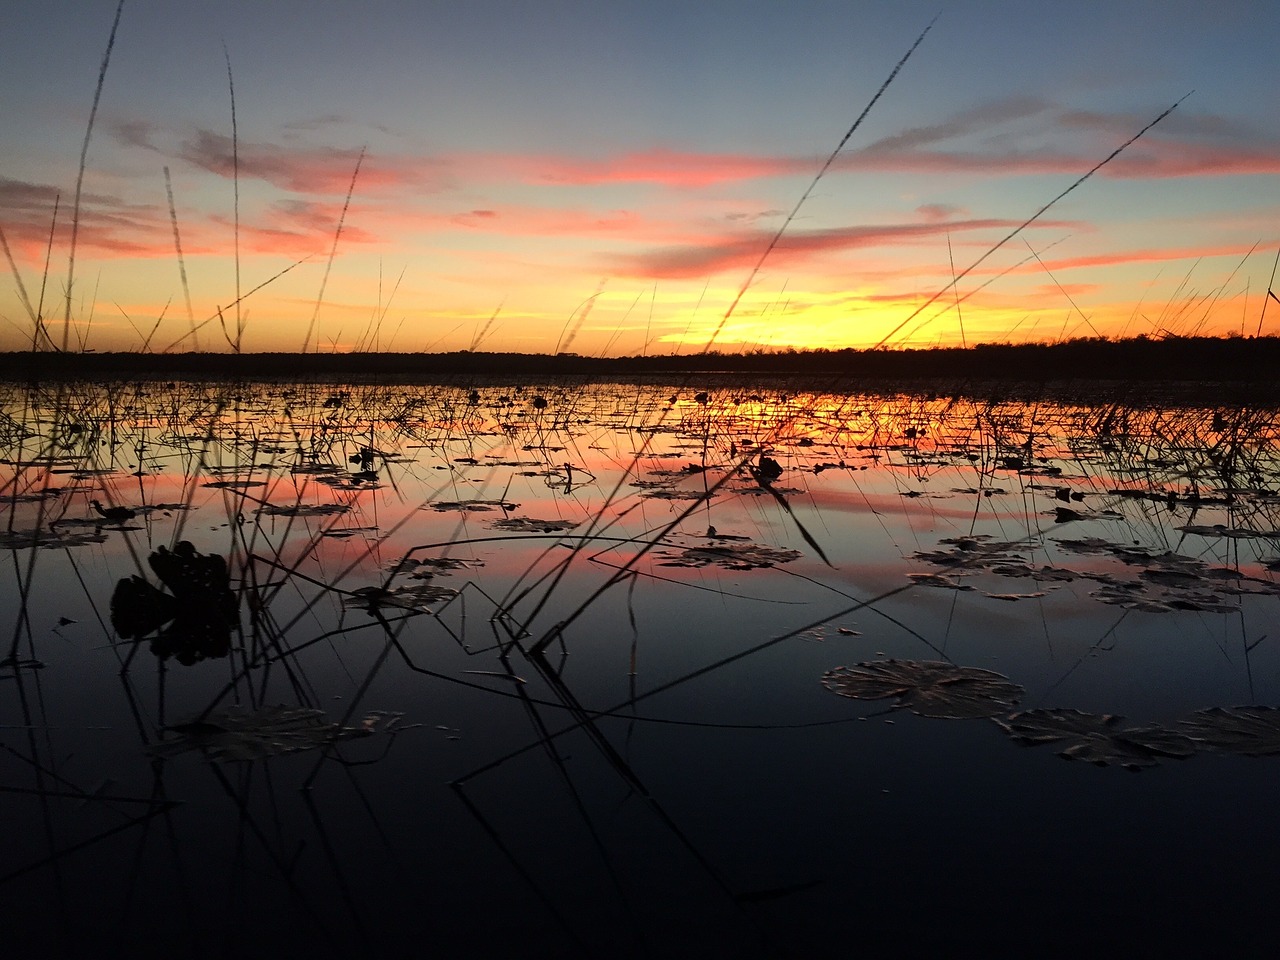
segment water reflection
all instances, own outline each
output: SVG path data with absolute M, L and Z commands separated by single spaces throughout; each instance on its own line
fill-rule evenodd
M 1128 917 L 1111 917 L 1118 943 L 1244 949 L 1261 937 L 1276 849 L 1263 825 L 1275 788 L 1268 755 L 1280 750 L 1274 645 L 1279 532 L 1276 410 L 810 392 L 761 386 L 640 387 L 593 383 L 414 386 L 174 383 L 3 388 L 0 422 L 9 639 L 0 674 L 0 778 L 6 822 L 21 825 L 0 866 L 23 946 L 82 953 L 98 942 L 165 955 L 398 955 L 417 939 L 439 950 L 554 956 L 793 955 L 846 943 L 841 924 L 854 922 L 866 947 L 1011 955 L 1041 928 L 1063 930 L 1045 954 L 1087 950 L 1090 932 L 1062 921 L 1100 909 L 1099 889 L 1143 890 Z M 1209 858 L 1238 879 L 1151 932 L 1141 910 L 1169 912 Z

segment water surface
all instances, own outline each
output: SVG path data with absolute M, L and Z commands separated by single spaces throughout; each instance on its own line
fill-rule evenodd
M 251 956 L 806 956 L 823 949 L 1004 956 L 1256 954 L 1269 937 L 1279 844 L 1270 825 L 1280 795 L 1277 639 L 1280 482 L 1274 409 L 813 392 L 774 384 L 647 386 L 573 382 L 458 386 L 182 383 L 3 387 L 0 412 L 5 667 L 0 672 L 0 805 L 8 833 L 0 868 L 14 955 Z

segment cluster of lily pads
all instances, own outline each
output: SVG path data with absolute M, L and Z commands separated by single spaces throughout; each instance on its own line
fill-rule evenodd
M 1197 711 L 1174 726 L 1129 723 L 1119 716 L 1089 713 L 1067 708 L 1041 708 L 1019 711 L 1015 708 L 1025 692 L 1023 687 L 997 672 L 940 661 L 890 659 L 837 667 L 823 675 L 822 684 L 836 695 L 861 700 L 893 699 L 893 708 L 906 709 L 922 717 L 950 719 L 990 719 L 1019 744 L 1026 746 L 1055 745 L 1061 757 L 1107 766 L 1114 765 L 1135 771 L 1156 765 L 1163 759 L 1186 759 L 1198 753 L 1211 751 L 1252 756 L 1280 755 L 1280 709 L 1264 706 L 1213 707 Z
M 915 558 L 946 570 L 946 574 L 910 574 L 919 585 L 959 590 L 973 590 L 962 578 L 968 574 L 982 573 L 1043 583 L 1088 580 L 1099 584 L 1089 595 L 1100 602 L 1153 613 L 1165 613 L 1181 610 L 1235 612 L 1239 604 L 1232 600 L 1246 594 L 1280 596 L 1280 583 L 1268 578 L 1248 575 L 1232 567 L 1211 565 L 1200 559 L 1170 550 L 1157 550 L 1130 543 L 1120 543 L 1094 536 L 1079 538 L 1053 538 L 1049 540 L 1064 556 L 1103 557 L 1119 561 L 1124 567 L 1137 569 L 1137 579 L 1085 566 L 1035 565 L 1024 559 L 1027 553 L 1042 546 L 1037 540 L 1006 541 L 979 534 L 940 540 L 946 548 L 916 551 Z M 1041 592 L 1024 594 L 986 594 L 1001 599 L 1018 599 L 1045 595 Z

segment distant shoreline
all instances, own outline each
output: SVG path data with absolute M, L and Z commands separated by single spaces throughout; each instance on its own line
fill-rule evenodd
M 1161 384 L 1229 388 L 1227 392 L 1280 398 L 1280 338 L 1140 338 L 1125 340 L 1082 339 L 1053 344 L 989 344 L 972 347 L 907 350 L 834 350 L 637 356 L 616 358 L 479 352 L 427 353 L 183 353 L 179 354 L 20 352 L 0 353 L 0 379 L 10 382 L 98 380 L 321 380 L 342 379 L 400 383 L 572 377 L 592 379 L 641 380 L 802 377 L 850 386 L 881 386 L 895 381 L 949 391 L 978 383 L 1035 386 L 1092 383 L 1114 390 L 1128 385 L 1135 391 Z

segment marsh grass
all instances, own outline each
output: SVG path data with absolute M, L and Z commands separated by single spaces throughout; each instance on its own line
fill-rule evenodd
M 1105 593 L 1087 601 L 1176 618 L 1219 607 L 1237 610 L 1244 667 L 1265 651 L 1246 611 L 1275 589 L 1266 568 L 1280 546 L 1278 431 L 1274 410 L 1005 401 L 721 388 L 690 392 L 616 385 L 422 386 L 180 383 L 6 387 L 4 493 L 20 609 L 5 668 L 9 689 L 30 695 L 15 719 L 28 732 L 18 752 L 40 769 L 31 786 L 48 804 L 47 852 L 10 875 L 30 878 L 82 849 L 60 840 L 59 793 L 94 798 L 54 761 L 65 704 L 40 700 L 57 690 L 35 663 L 67 669 L 39 586 L 57 579 L 76 584 L 62 599 L 75 620 L 87 609 L 95 644 L 114 658 L 144 758 L 178 787 L 185 751 L 208 746 L 214 759 L 253 754 L 273 781 L 306 787 L 322 808 L 344 779 L 419 754 L 433 730 L 423 694 L 475 697 L 476 709 L 525 717 L 526 736 L 491 735 L 449 776 L 468 815 L 488 825 L 546 911 L 566 903 L 505 804 L 486 788 L 541 752 L 574 790 L 597 789 L 560 755 L 562 741 L 584 743 L 729 904 L 747 884 L 668 808 L 663 795 L 620 749 L 618 726 L 732 731 L 803 728 L 808 718 L 739 719 L 664 707 L 685 685 L 705 685 L 849 616 L 894 617 L 890 604 L 931 591 L 927 581 L 908 579 L 872 598 L 844 573 L 849 546 L 823 498 L 840 489 L 861 497 L 882 526 L 883 547 L 907 569 L 936 569 L 1002 603 L 1088 582 Z M 113 636 L 104 588 L 123 574 L 149 577 L 149 554 L 184 540 L 227 561 L 240 612 L 228 656 L 181 667 Z M 330 929 L 269 826 L 289 805 L 253 778 L 213 767 L 208 774 L 306 911 L 313 929 Z M 727 633 L 702 616 L 691 629 L 703 638 L 672 665 L 656 595 L 695 611 L 704 596 L 731 610 L 775 606 L 762 637 L 747 619 Z M 903 504 L 971 505 L 956 540 L 930 553 L 927 528 L 887 518 L 888 496 Z M 112 795 L 124 818 L 110 828 L 138 838 L 176 813 L 174 792 Z M 323 724 L 276 751 L 271 728 L 280 703 Z M 1148 766 L 1124 736 L 1087 754 L 1094 762 Z M 937 624 L 916 632 L 929 656 L 965 668 Z M 600 836 L 619 902 L 630 899 L 627 857 Z M 1088 537 L 1052 520 L 1052 506 L 1067 503 L 1090 517 Z M 135 520 L 103 525 L 87 507 L 91 499 L 137 511 Z M 543 533 L 504 530 L 503 521 L 540 518 L 572 524 Z M 368 924 L 370 905 L 351 888 L 351 923 Z M 562 935 L 592 941 L 580 917 L 562 916 Z M 327 866 L 335 882 L 353 886 L 336 847 Z M 600 813 L 583 797 L 577 814 L 597 833 Z M 775 587 L 737 589 L 725 579 L 751 576 Z M 338 828 L 318 808 L 313 828 L 328 837 Z M 810 616 L 779 604 L 801 600 L 826 608 Z M 828 568 L 809 539 L 832 552 Z M 769 458 L 781 473 L 754 474 Z M 416 536 L 427 521 L 439 537 Z
M 630 932 L 622 956 L 667 945 L 646 913 L 725 917 L 708 940 L 767 955 L 794 931 L 751 905 L 820 883 L 759 882 L 773 868 L 743 861 L 713 826 L 676 812 L 690 797 L 634 744 L 656 729 L 714 737 L 794 737 L 874 717 L 773 693 L 838 668 L 823 633 L 855 615 L 877 624 L 895 652 L 927 650 L 929 660 L 897 659 L 895 697 L 938 696 L 950 678 L 980 674 L 986 688 L 1007 692 L 1025 681 L 957 662 L 981 648 L 951 636 L 957 610 L 988 621 L 999 604 L 1036 604 L 1044 637 L 1051 636 L 1052 589 L 1120 612 L 1116 623 L 1024 682 L 1032 696 L 1053 697 L 1093 657 L 1111 652 L 1125 617 L 1223 615 L 1239 633 L 1204 631 L 1225 657 L 1242 655 L 1251 699 L 1260 647 L 1254 612 L 1280 596 L 1269 568 L 1280 556 L 1280 428 L 1273 408 L 1047 402 L 823 389 L 798 384 L 710 383 L 688 373 L 669 386 L 635 386 L 545 378 L 513 383 L 47 382 L 0 384 L 0 490 L 17 609 L 0 675 L 6 694 L 6 791 L 31 797 L 39 835 L 0 876 L 7 892 L 37 876 L 53 894 L 39 921 L 85 899 L 77 857 L 128 838 L 132 870 L 103 929 L 148 928 L 137 898 L 162 892 L 175 929 L 198 943 L 209 929 L 194 891 L 217 888 L 257 950 L 274 938 L 348 955 L 382 942 L 391 882 L 367 892 L 359 844 L 369 843 L 421 900 L 400 848 L 420 854 L 419 818 L 465 837 L 424 885 L 445 904 L 446 948 L 468 940 L 448 910 L 483 899 L 486 922 L 554 920 L 555 939 L 590 954 L 619 929 Z M 143 652 L 158 630 L 119 637 L 109 597 L 123 580 L 155 581 L 155 557 L 183 550 L 224 563 L 236 610 L 226 650 L 185 665 Z M 232 352 L 240 353 L 247 319 L 239 265 L 239 158 L 235 159 L 236 298 L 200 324 L 191 313 L 171 188 L 168 205 L 189 313 L 187 340 L 216 319 Z M 1224 743 L 1271 743 L 1271 713 L 1235 710 L 1196 719 Z M 77 179 L 62 350 L 68 349 L 80 186 L 121 4 L 99 77 Z M 811 183 L 743 286 L 744 293 L 814 187 L 925 35 L 921 33 Z M 648 863 L 658 850 L 673 882 L 697 886 L 694 908 L 655 898 Z M 181 803 L 206 805 L 204 827 L 231 828 L 229 848 L 210 852 L 179 816 Z M 308 352 L 364 154 L 360 154 L 333 239 L 303 350 Z M 933 588 L 952 591 L 946 618 L 915 617 Z M 477 829 L 506 867 L 473 873 Z M 109 760 L 128 772 L 120 789 L 87 786 Z M 1123 736 L 1100 748 L 1094 737 L 1089 759 L 1124 762 Z M 423 768 L 457 800 L 462 817 L 422 786 Z M 40 305 L 28 302 L 34 348 L 49 341 Z M 1098 715 L 1074 711 L 1074 735 L 1110 727 Z M 401 791 L 429 797 L 429 816 L 399 808 Z M 561 331 L 566 350 L 591 306 L 588 297 Z M 223 932 L 208 952 L 228 955 L 245 944 Z M 360 342 L 376 341 L 386 311 L 379 306 Z M 1025 222 L 1023 228 L 1119 153 L 1119 149 Z M 103 694 L 101 662 L 110 656 L 117 687 Z M 234 151 L 238 150 L 234 82 L 227 54 Z M 474 741 L 448 761 L 436 754 L 465 736 Z M 1004 722 L 1027 736 L 1042 714 Z M 567 848 L 583 878 L 557 867 Z M 788 759 L 766 745 L 759 767 Z M 866 522 L 848 533 L 849 503 Z M 528 943 L 526 928 L 494 939 Z M 856 538 L 876 540 L 871 562 Z M 516 906 L 532 890 L 537 912 Z M 91 733 L 105 714 L 111 736 Z M 685 741 L 659 740 L 674 756 Z

